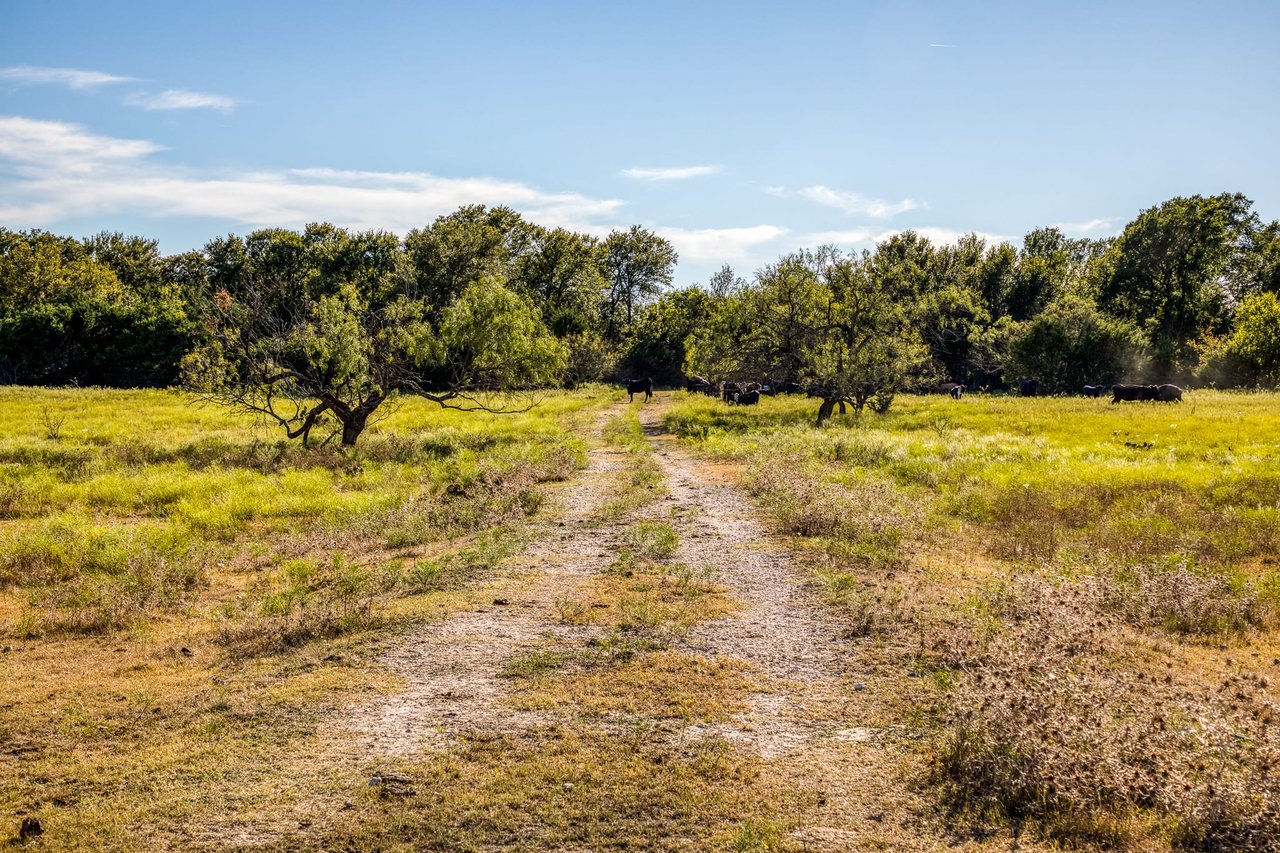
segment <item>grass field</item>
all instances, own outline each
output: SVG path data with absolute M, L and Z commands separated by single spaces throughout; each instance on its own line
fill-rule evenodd
M 889 414 L 840 417 L 829 429 L 813 429 L 814 402 L 795 398 L 763 399 L 758 407 L 732 407 L 704 397 L 685 397 L 667 414 L 668 427 L 709 455 L 739 463 L 743 478 L 782 529 L 808 540 L 812 575 L 857 631 L 899 650 L 900 664 L 922 678 L 903 700 L 929 705 L 921 774 L 961 824 L 1034 827 L 1046 838 L 1066 843 L 1272 848 L 1280 832 L 1280 787 L 1272 770 L 1280 760 L 1280 636 L 1280 395 L 1200 391 L 1181 404 L 1120 404 L 1086 398 L 899 397 Z
M 407 400 L 349 451 L 285 442 L 274 429 L 172 393 L 0 388 L 0 841 L 29 816 L 43 821 L 45 846 L 76 849 L 303 847 L 809 850 L 809 827 L 846 819 L 867 843 L 894 846 L 893 827 L 918 826 L 924 849 L 938 826 L 975 850 L 1014 836 L 1050 845 L 1147 849 L 1274 849 L 1280 822 L 1280 395 L 1193 392 L 1181 406 L 1066 399 L 900 397 L 888 414 L 840 417 L 817 430 L 814 400 L 770 397 L 749 408 L 676 392 L 645 409 L 604 388 L 552 396 L 523 416 L 466 415 Z M 700 480 L 740 482 L 796 553 L 816 609 L 839 623 L 822 641 L 849 647 L 872 683 L 843 725 L 903 733 L 884 746 L 811 740 L 812 756 L 768 758 L 719 739 L 680 741 L 689 727 L 733 731 L 747 712 L 783 724 L 759 698 L 785 690 L 744 659 L 685 647 L 689 632 L 728 619 L 747 638 L 762 605 L 733 573 L 742 554 L 783 561 L 777 542 L 735 542 L 728 531 L 752 511 L 741 489 L 692 490 Z M 446 749 L 405 756 L 418 796 L 390 798 L 363 784 L 374 759 L 333 734 L 332 720 L 402 693 L 411 677 L 381 657 L 411 636 L 438 669 L 456 652 L 491 669 L 494 696 L 451 703 L 473 732 Z M 838 754 L 873 763 L 847 789 L 883 788 L 858 821 L 809 776 Z M 493 633 L 433 636 L 428 630 L 464 615 Z M 501 727 L 519 714 L 536 720 L 528 732 Z M 896 808 L 908 791 L 926 805 Z M 652 434 L 659 417 L 676 439 Z M 671 481 L 684 464 L 695 480 Z
M 313 737 L 317 720 L 332 709 L 388 686 L 386 678 L 364 665 L 370 643 L 468 604 L 467 582 L 522 546 L 526 519 L 542 507 L 540 483 L 568 478 L 583 461 L 583 430 L 605 398 L 601 393 L 553 394 L 529 414 L 506 416 L 462 414 L 410 399 L 398 405 L 348 453 L 331 446 L 305 450 L 275 429 L 170 392 L 0 388 L 0 713 L 0 814 L 37 817 L 58 830 L 59 846 L 74 841 L 88 849 L 135 849 L 161 827 L 199 827 L 191 837 L 160 836 L 158 843 L 204 844 L 200 832 L 239 813 L 269 814 L 302 795 L 282 778 L 310 778 L 312 789 L 326 786 Z M 233 824 L 217 837 L 236 839 Z

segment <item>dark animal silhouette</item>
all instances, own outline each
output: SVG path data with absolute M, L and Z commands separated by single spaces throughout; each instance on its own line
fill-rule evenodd
M 734 402 L 740 405 L 753 405 L 758 404 L 761 394 L 760 389 L 753 389 L 737 394 Z
M 1082 391 L 1083 395 L 1087 397 L 1096 398 L 1101 397 L 1105 390 L 1104 386 L 1098 385 L 1084 385 Z
M 958 400 L 962 398 L 964 391 L 964 385 L 955 384 L 948 392 L 953 399 Z
M 693 376 L 686 379 L 685 386 L 687 392 L 694 393 L 701 393 L 708 394 L 714 392 L 714 387 L 712 383 L 704 377 L 698 376 Z
M 952 394 L 955 387 L 962 387 L 960 383 L 950 382 L 946 382 L 933 385 L 927 389 L 928 393 L 943 394 Z
M 646 402 L 652 398 L 652 389 L 653 383 L 651 378 L 644 378 L 642 379 L 629 379 L 625 380 L 626 388 L 629 398 L 629 402 L 632 402 L 635 394 L 644 392 Z
M 1183 392 L 1180 387 L 1172 384 L 1162 384 L 1157 387 L 1156 400 L 1164 402 L 1181 402 Z
M 1040 385 L 1039 381 L 1034 379 L 1024 379 L 1019 382 L 1019 392 L 1021 397 L 1032 397 L 1037 396 Z
M 1156 400 L 1158 395 L 1158 388 L 1154 385 L 1117 384 L 1112 387 L 1112 404 L 1124 401 L 1139 401 Z

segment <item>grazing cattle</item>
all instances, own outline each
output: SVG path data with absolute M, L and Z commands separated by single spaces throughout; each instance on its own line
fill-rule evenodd
M 805 392 L 803 386 L 795 382 L 785 382 L 780 388 L 780 392 L 786 394 L 800 394 Z
M 1105 390 L 1104 386 L 1098 385 L 1085 385 L 1082 390 L 1083 396 L 1094 398 L 1100 398 Z
M 632 402 L 635 394 L 644 392 L 646 402 L 652 398 L 652 388 L 653 384 L 651 378 L 645 378 L 643 379 L 629 379 L 625 380 L 626 388 L 629 398 L 629 402 Z
M 690 392 L 709 393 L 709 390 L 713 387 L 711 382 L 705 378 L 700 376 L 694 376 L 686 379 L 686 390 Z
M 933 385 L 927 389 L 927 393 L 942 394 L 950 395 L 956 387 L 964 387 L 960 383 L 950 382 L 946 382 Z
M 753 405 L 758 404 L 761 393 L 760 389 L 755 389 L 742 392 L 736 396 L 734 402 L 740 405 Z
M 949 393 L 953 400 L 958 400 L 962 398 L 964 391 L 964 386 L 957 384 L 950 389 Z
M 722 399 L 726 402 L 736 402 L 736 397 L 747 389 L 744 386 L 738 383 L 725 382 L 723 386 L 722 391 Z
M 1025 379 L 1018 382 L 1020 396 L 1025 397 L 1032 397 L 1037 396 L 1040 385 L 1039 381 L 1035 379 Z
M 1172 384 L 1162 384 L 1157 387 L 1156 400 L 1164 402 L 1181 402 L 1183 392 L 1180 387 Z
M 1112 388 L 1113 397 L 1111 401 L 1113 404 L 1123 401 L 1139 401 L 1156 400 L 1158 395 L 1157 385 L 1150 385 L 1116 384 Z

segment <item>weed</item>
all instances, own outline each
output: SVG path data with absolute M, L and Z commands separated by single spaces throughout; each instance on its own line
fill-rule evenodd
M 644 521 L 637 524 L 627 531 L 626 540 L 639 558 L 650 560 L 665 560 L 674 556 L 679 544 L 678 534 L 671 525 L 661 522 Z

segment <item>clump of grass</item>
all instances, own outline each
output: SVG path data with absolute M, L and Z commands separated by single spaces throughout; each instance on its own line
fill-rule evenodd
M 398 576 L 397 589 L 407 594 L 414 594 L 448 589 L 473 579 L 479 574 L 492 569 L 521 548 L 526 540 L 526 531 L 518 527 L 505 527 L 484 532 L 471 544 L 430 559 L 417 560 Z
M 784 531 L 807 537 L 823 537 L 849 561 L 867 568 L 899 566 L 903 558 L 902 549 L 913 515 L 892 484 L 877 480 L 861 479 L 839 484 L 827 480 L 820 475 L 788 465 L 769 465 L 752 470 L 747 479 L 748 488 L 778 520 Z
M 1191 561 L 1184 558 L 1118 570 L 1109 578 L 1108 589 L 1114 607 L 1129 623 L 1144 627 L 1160 627 L 1172 633 L 1208 636 L 1239 632 L 1251 628 L 1265 627 L 1276 623 L 1280 602 L 1267 594 L 1268 589 L 1265 576 L 1262 585 L 1238 573 L 1195 567 Z
M 27 618 L 26 631 L 38 633 L 59 632 L 92 633 L 129 627 L 151 614 L 186 599 L 204 580 L 205 555 L 188 533 L 163 526 L 114 527 L 73 516 L 60 516 L 43 523 L 8 529 L 0 543 L 0 586 L 17 585 L 25 591 L 33 611 Z
M 359 808 L 341 814 L 315 845 L 326 849 L 483 849 L 516 847 L 530 850 L 674 848 L 725 849 L 725 837 L 745 821 L 781 825 L 796 810 L 799 794 L 774 783 L 760 769 L 760 762 L 713 739 L 680 747 L 641 732 L 624 736 L 558 726 L 536 730 L 531 737 L 476 737 L 452 751 L 425 756 L 404 769 L 432 795 L 393 800 L 379 799 L 372 792 L 361 795 Z
M 679 544 L 679 536 L 672 526 L 663 522 L 642 521 L 630 528 L 625 537 L 630 548 L 642 559 L 658 561 L 668 559 L 675 554 Z
M 360 566 L 339 553 L 323 566 L 307 560 L 288 561 L 273 575 L 254 587 L 239 606 L 241 616 L 219 633 L 218 640 L 234 654 L 244 657 L 275 653 L 319 639 L 330 638 L 373 627 L 379 623 L 378 601 L 396 583 L 394 574 Z
M 1069 843 L 1124 844 L 1153 827 L 1183 849 L 1265 849 L 1280 833 L 1280 779 L 1268 770 L 1280 761 L 1280 742 L 1274 736 L 1280 708 L 1268 695 L 1266 678 L 1235 674 L 1206 689 L 1185 683 L 1177 672 L 1131 671 L 1114 660 L 1124 630 L 1108 609 L 1104 594 L 1092 584 L 1057 582 L 1029 575 L 985 596 L 980 619 L 935 639 L 934 648 L 947 648 L 954 675 L 941 695 L 944 729 L 934 763 L 934 778 L 946 802 L 957 812 L 982 820 L 1034 826 L 1046 835 Z

